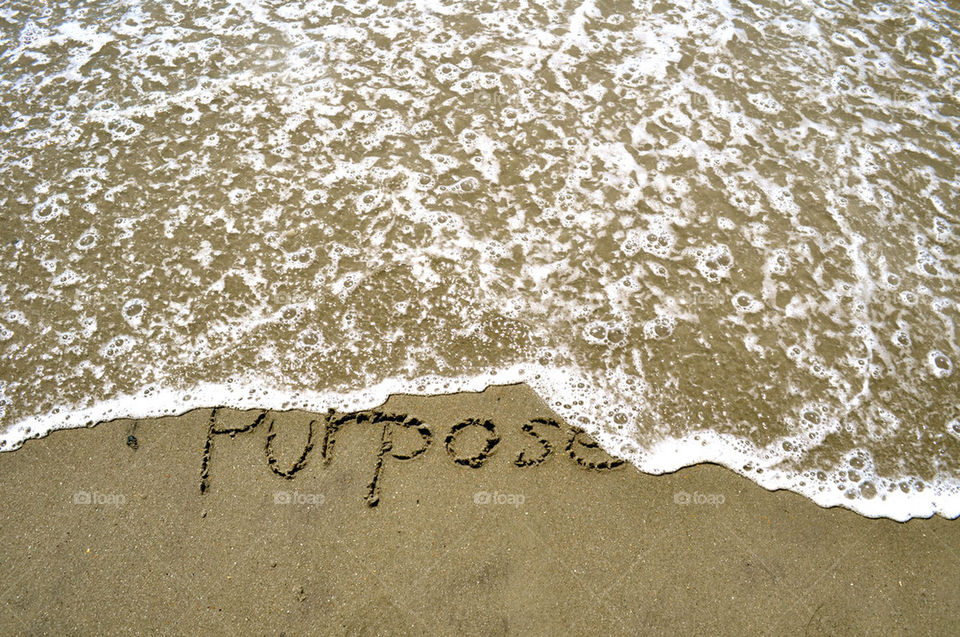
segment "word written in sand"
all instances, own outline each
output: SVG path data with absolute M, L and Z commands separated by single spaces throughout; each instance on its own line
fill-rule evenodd
M 434 442 L 434 429 L 417 418 L 404 414 L 392 414 L 379 411 L 368 411 L 338 414 L 332 410 L 322 417 L 310 420 L 305 444 L 299 456 L 287 467 L 281 467 L 274 451 L 276 418 L 266 410 L 259 411 L 252 420 L 238 426 L 217 426 L 217 415 L 220 408 L 214 408 L 210 415 L 203 453 L 200 486 L 201 494 L 209 491 L 211 462 L 215 439 L 225 434 L 231 438 L 266 426 L 267 431 L 264 453 L 269 470 L 283 479 L 292 479 L 306 467 L 312 453 L 319 453 L 322 465 L 331 462 L 337 434 L 347 425 L 372 425 L 380 440 L 372 477 L 367 487 L 365 502 L 372 507 L 379 505 L 380 487 L 386 464 L 391 461 L 411 461 L 425 454 Z M 556 420 L 549 418 L 534 418 L 519 426 L 528 447 L 519 451 L 512 463 L 517 467 L 526 468 L 540 466 L 554 451 L 555 445 L 542 434 L 552 429 L 562 436 L 564 453 L 579 467 L 590 470 L 608 470 L 622 466 L 624 462 L 605 455 L 583 430 L 575 427 L 565 429 Z M 453 425 L 442 438 L 442 445 L 454 464 L 471 469 L 479 469 L 500 448 L 502 428 L 489 420 L 470 418 Z M 479 448 L 467 450 L 464 439 L 480 440 Z

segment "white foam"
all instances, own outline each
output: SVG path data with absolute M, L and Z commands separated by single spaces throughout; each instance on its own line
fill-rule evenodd
M 364 389 L 340 392 L 271 389 L 255 378 L 237 379 L 225 384 L 205 384 L 178 391 L 151 386 L 135 394 L 119 396 L 92 406 L 25 419 L 7 431 L 2 439 L 4 450 L 16 449 L 27 440 L 59 429 L 81 427 L 116 418 L 155 418 L 218 405 L 246 409 L 260 408 L 282 410 L 293 408 L 321 412 L 331 409 L 350 411 L 374 408 L 396 393 L 428 395 L 441 393 L 481 391 L 492 384 L 528 383 L 558 413 L 586 429 L 609 453 L 628 460 L 642 471 L 654 474 L 669 473 L 701 462 L 717 462 L 769 489 L 788 489 L 805 495 L 823 507 L 842 506 L 869 517 L 888 517 L 899 520 L 938 514 L 951 518 L 960 516 L 960 485 L 954 480 L 935 481 L 918 492 L 905 492 L 892 484 L 878 490 L 883 481 L 876 478 L 869 458 L 855 451 L 848 460 L 821 478 L 784 472 L 777 467 L 783 460 L 782 442 L 775 448 L 760 448 L 741 437 L 707 431 L 677 439 L 668 437 L 645 449 L 637 449 L 635 441 L 627 435 L 579 418 L 581 411 L 572 404 L 597 400 L 588 379 L 571 370 L 537 365 L 520 365 L 489 373 L 455 379 L 430 376 L 414 379 L 388 379 Z M 822 439 L 821 417 L 814 406 L 807 409 L 805 419 Z M 610 412 L 620 414 L 636 412 L 636 405 L 615 408 Z M 946 427 L 952 435 L 960 435 L 960 426 L 955 421 Z M 794 440 L 814 444 L 800 432 Z
M 87 10 L 64 5 L 32 19 L 10 13 L 16 39 L 0 59 L 11 105 L 0 143 L 0 203 L 23 212 L 23 233 L 0 253 L 11 277 L 0 284 L 5 310 L 0 335 L 8 365 L 0 418 L 9 447 L 40 431 L 122 415 L 143 417 L 214 404 L 362 408 L 395 391 L 450 391 L 495 382 L 487 367 L 509 370 L 496 378 L 527 381 L 567 419 L 588 428 L 607 449 L 652 472 L 705 460 L 721 462 L 765 486 L 786 488 L 873 515 L 955 514 L 955 467 L 938 482 L 877 473 L 870 456 L 915 435 L 926 474 L 955 438 L 952 426 L 916 430 L 897 401 L 929 403 L 947 421 L 943 399 L 956 383 L 956 235 L 951 223 L 959 187 L 940 169 L 960 156 L 951 101 L 959 87 L 955 11 L 939 2 L 911 6 L 910 47 L 888 39 L 886 21 L 906 13 L 892 6 L 854 15 L 835 2 L 787 3 L 779 9 L 695 0 L 662 8 L 641 0 L 619 15 L 592 0 L 544 13 L 525 3 L 478 9 L 466 2 L 268 4 L 244 0 L 223 9 L 146 12 L 136 4 Z M 712 376 L 691 359 L 722 364 L 740 386 L 716 386 L 701 405 L 717 422 L 698 422 L 699 411 L 658 413 L 657 398 L 679 399 Z M 814 479 L 805 463 L 841 429 L 850 441 L 841 463 Z M 778 63 L 757 75 L 749 50 L 754 28 Z M 148 384 L 155 378 L 185 378 L 191 398 Z M 787 430 L 768 445 L 754 446 L 771 417 Z M 725 408 L 741 399 L 759 413 L 756 423 Z M 766 374 L 789 391 L 770 409 Z M 81 386 L 107 399 L 91 406 L 71 394 Z M 257 374 L 240 378 L 233 359 L 261 364 Z M 64 157 L 80 157 L 63 176 L 55 172 Z M 332 387 L 328 393 L 297 391 L 288 387 Z M 452 26 L 469 12 L 471 29 Z M 182 26 L 188 15 L 204 38 Z M 380 360 L 377 342 L 395 357 Z

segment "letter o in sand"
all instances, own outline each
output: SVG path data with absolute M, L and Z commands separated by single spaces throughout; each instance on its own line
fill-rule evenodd
M 501 439 L 496 432 L 495 426 L 490 420 L 469 419 L 454 425 L 445 440 L 446 450 L 457 464 L 464 465 L 474 468 L 480 468 L 499 443 Z M 484 446 L 476 455 L 465 457 L 459 456 L 453 447 L 457 437 L 470 427 L 479 427 L 487 431 L 487 438 Z

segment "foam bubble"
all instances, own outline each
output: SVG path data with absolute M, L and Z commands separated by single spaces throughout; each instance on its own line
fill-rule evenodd
M 934 377 L 939 378 L 947 378 L 952 374 L 953 368 L 953 364 L 949 357 L 940 350 L 931 350 L 927 356 L 927 365 L 929 370 Z

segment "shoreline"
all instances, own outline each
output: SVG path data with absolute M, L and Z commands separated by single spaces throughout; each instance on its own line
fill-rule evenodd
M 0 625 L 5 633 L 158 631 L 173 634 L 203 630 L 223 635 L 240 626 L 263 634 L 448 632 L 518 634 L 666 631 L 813 634 L 845 632 L 948 632 L 960 617 L 954 601 L 960 594 L 960 525 L 939 516 L 905 522 L 866 518 L 844 508 L 824 509 L 792 491 L 768 491 L 719 465 L 703 464 L 655 477 L 628 465 L 599 468 L 608 458 L 587 439 L 576 437 L 573 453 L 592 468 L 570 456 L 568 426 L 546 424 L 554 416 L 527 386 L 495 386 L 480 393 L 425 397 L 393 395 L 380 409 L 404 419 L 352 424 L 338 429 L 332 445 L 317 426 L 311 436 L 304 412 L 285 412 L 244 432 L 215 434 L 208 465 L 209 489 L 200 490 L 211 409 L 143 421 L 117 420 L 88 429 L 61 430 L 0 456 L 7 520 L 0 532 L 7 551 L 0 602 Z M 256 419 L 256 413 L 228 410 L 216 418 L 216 429 L 242 429 Z M 416 421 L 436 426 L 428 444 Z M 376 507 L 369 504 L 371 479 L 378 476 Z M 488 450 L 493 438 L 482 422 L 494 422 L 499 441 Z M 454 426 L 472 418 L 480 423 L 459 429 L 448 444 Z M 540 418 L 531 436 L 521 425 Z
M 501 388 L 511 388 L 530 393 L 559 423 L 567 416 L 550 408 L 535 384 L 514 378 L 519 372 L 514 368 L 477 376 L 458 379 L 422 379 L 404 384 L 395 380 L 388 380 L 372 388 L 341 393 L 323 392 L 279 394 L 241 382 L 228 385 L 199 386 L 185 396 L 180 392 L 150 388 L 140 394 L 120 396 L 86 408 L 27 418 L 6 429 L 0 441 L 0 455 L 18 450 L 27 443 L 70 428 L 90 429 L 115 420 L 147 420 L 161 418 L 182 418 L 194 412 L 223 409 L 280 414 L 296 412 L 309 421 L 311 413 L 321 417 L 335 406 L 339 416 L 375 412 L 389 401 L 402 397 L 416 401 L 479 394 Z M 942 481 L 924 485 L 907 475 L 900 482 L 901 486 L 910 481 L 912 489 L 904 491 L 891 482 L 890 490 L 874 489 L 873 496 L 866 496 L 848 484 L 842 489 L 834 489 L 832 483 L 838 476 L 835 470 L 819 485 L 799 473 L 781 472 L 777 467 L 778 457 L 771 446 L 743 448 L 743 438 L 707 431 L 664 440 L 638 452 L 629 438 L 596 438 L 597 434 L 609 436 L 610 428 L 584 425 L 582 434 L 597 441 L 602 449 L 647 475 L 667 475 L 689 467 L 710 464 L 723 467 L 769 491 L 785 490 L 801 495 L 822 508 L 842 507 L 868 518 L 901 521 L 938 517 L 960 519 L 960 485 Z M 50 423 L 55 417 L 62 424 L 51 427 Z M 839 479 L 846 480 L 846 472 L 840 471 Z M 416 386 L 416 394 L 407 390 Z

